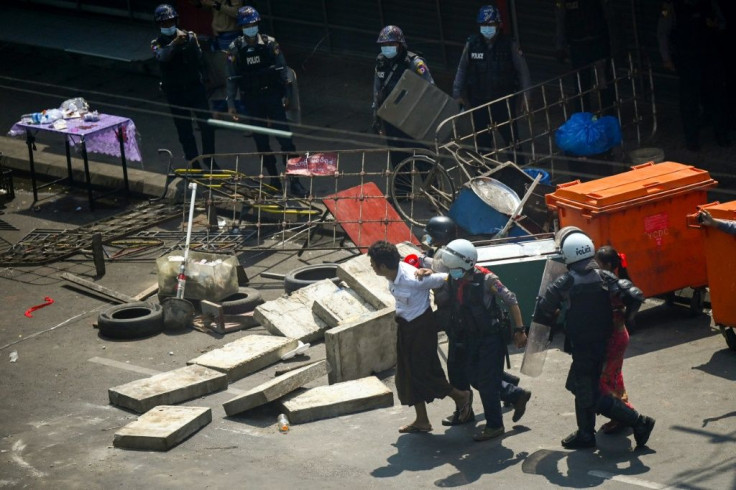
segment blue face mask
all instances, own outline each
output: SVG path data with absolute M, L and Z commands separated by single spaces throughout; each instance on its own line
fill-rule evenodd
M 465 274 L 465 270 L 461 268 L 454 268 L 449 270 L 449 274 L 453 279 L 458 280 L 462 278 Z
M 256 36 L 258 34 L 259 30 L 258 31 L 258 26 L 250 26 L 252 27 L 247 27 L 242 29 L 243 34 L 247 37 L 251 38 Z
M 385 57 L 390 59 L 395 57 L 398 53 L 398 50 L 396 46 L 381 46 L 381 52 Z
M 497 31 L 497 26 L 481 25 L 480 28 L 480 32 L 485 38 L 489 39 L 493 37 L 496 33 Z
M 172 26 L 174 27 L 161 27 L 160 30 L 162 34 L 168 36 L 172 36 L 176 34 L 177 30 L 176 26 Z

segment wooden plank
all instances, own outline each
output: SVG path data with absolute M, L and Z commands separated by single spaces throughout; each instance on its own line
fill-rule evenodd
M 97 284 L 70 273 L 65 272 L 61 274 L 62 279 L 66 280 L 82 288 L 102 295 L 106 297 L 117 301 L 121 303 L 125 303 L 138 302 L 135 298 Z
M 137 301 L 142 301 L 156 293 L 158 290 L 158 283 L 154 283 L 139 293 L 132 297 Z

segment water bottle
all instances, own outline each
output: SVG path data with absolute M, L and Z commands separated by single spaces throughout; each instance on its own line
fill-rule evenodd
M 277 422 L 278 428 L 280 432 L 284 434 L 288 433 L 290 427 L 288 417 L 284 414 L 282 413 L 278 415 Z

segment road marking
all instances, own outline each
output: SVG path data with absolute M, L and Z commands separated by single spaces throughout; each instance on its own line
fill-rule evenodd
M 88 359 L 88 361 L 108 366 L 139 373 L 144 374 L 153 375 L 160 374 L 161 371 L 151 369 L 122 362 L 104 358 L 96 357 Z
M 622 475 L 615 475 L 607 472 L 599 471 L 589 471 L 588 474 L 592 476 L 638 486 L 646 488 L 662 490 L 668 488 L 674 488 L 667 485 L 631 477 Z
M 37 469 L 24 460 L 21 453 L 25 450 L 26 446 L 22 440 L 17 440 L 12 447 L 12 452 L 11 457 L 14 462 L 19 466 L 29 471 L 33 477 L 40 478 L 47 476 L 47 474 Z

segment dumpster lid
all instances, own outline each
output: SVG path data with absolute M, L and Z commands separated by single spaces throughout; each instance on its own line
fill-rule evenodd
M 674 162 L 664 162 L 659 164 L 649 163 L 635 166 L 629 171 L 583 183 L 576 181 L 559 185 L 554 193 L 547 195 L 547 204 L 553 204 L 556 200 L 572 202 L 587 208 L 602 208 L 637 201 L 661 197 L 680 191 L 695 188 L 705 188 L 714 186 L 718 183 L 710 177 L 707 171 L 695 167 Z
M 725 203 L 721 203 L 716 201 L 697 207 L 700 209 L 706 209 L 715 219 L 736 220 L 736 201 L 732 201 Z

